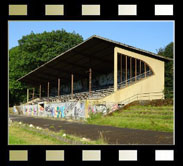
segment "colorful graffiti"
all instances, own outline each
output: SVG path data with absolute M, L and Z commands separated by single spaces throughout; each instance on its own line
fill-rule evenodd
M 87 101 L 83 102 L 79 101 L 78 102 L 74 102 L 56 103 L 43 103 L 35 105 L 24 105 L 23 108 L 23 114 L 29 116 L 39 116 L 46 117 L 63 118 L 67 118 L 78 119 L 87 117 L 87 114 L 94 113 L 94 114 L 99 112 L 103 114 L 106 114 L 110 112 L 114 111 L 118 109 L 118 105 L 117 104 L 113 104 L 109 105 L 104 104 L 88 103 Z
M 17 114 L 18 112 L 16 106 L 14 106 L 13 109 L 13 113 Z
M 73 118 L 77 119 L 78 118 L 84 118 L 85 116 L 85 103 L 83 102 L 67 102 L 65 103 L 52 103 L 33 105 L 24 105 L 23 108 L 23 114 L 29 116 L 38 116 L 47 117 L 64 118 Z
M 38 106 L 36 105 L 27 105 L 23 106 L 23 114 L 29 116 L 37 116 L 38 114 Z
M 119 109 L 118 104 L 106 104 L 108 105 L 104 104 L 98 104 L 90 103 L 88 106 L 88 112 L 89 114 L 94 113 L 94 114 L 97 113 L 101 113 L 105 115 L 106 114 L 114 111 L 118 109 L 118 107 Z
M 88 106 L 88 112 L 89 114 L 93 113 L 93 114 L 97 113 L 101 112 L 99 113 L 107 114 L 107 109 L 106 105 L 102 104 L 92 105 L 94 104 Z

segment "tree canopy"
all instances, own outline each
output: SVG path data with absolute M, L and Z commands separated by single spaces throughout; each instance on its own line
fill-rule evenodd
M 83 41 L 83 37 L 81 35 L 74 33 L 76 32 L 70 33 L 66 32 L 63 28 L 62 30 L 60 30 L 49 32 L 44 31 L 46 32 L 36 34 L 32 32 L 28 35 L 22 37 L 18 42 L 18 46 L 15 47 L 9 50 L 9 102 L 11 106 L 15 104 L 18 104 L 26 100 L 26 90 L 27 86 L 17 81 L 16 80 L 36 68 L 67 50 L 80 43 Z
M 166 63 L 165 64 L 165 97 L 168 98 L 173 98 L 173 72 L 174 70 L 173 61 L 174 60 L 170 61 Z M 173 42 L 169 43 L 165 48 L 161 48 L 158 50 L 158 54 L 162 56 L 169 57 L 167 58 L 171 58 L 173 59 Z

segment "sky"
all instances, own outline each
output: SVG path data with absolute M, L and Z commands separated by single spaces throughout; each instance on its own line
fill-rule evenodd
M 35 33 L 41 33 L 45 31 L 50 32 L 54 30 L 59 30 L 63 29 L 68 32 L 72 32 L 74 31 L 82 36 L 83 36 L 84 40 L 88 38 L 93 35 L 97 35 L 116 41 L 133 46 L 139 48 L 156 53 L 158 49 L 164 47 L 171 42 L 174 41 L 174 23 L 171 21 L 150 21 L 152 22 L 144 21 L 87 21 L 9 21 L 9 50 L 13 47 L 18 46 L 18 41 L 24 36 L 29 34 L 33 31 Z

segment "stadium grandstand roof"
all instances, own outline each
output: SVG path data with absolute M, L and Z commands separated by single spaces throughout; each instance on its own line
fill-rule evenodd
M 97 74 L 106 73 L 113 70 L 114 56 L 114 47 L 119 47 L 131 51 L 139 53 L 143 55 L 158 59 L 164 61 L 168 61 L 172 59 L 161 56 L 151 52 L 140 49 L 118 42 L 104 38 L 99 36 L 94 35 L 89 38 L 83 42 L 57 56 L 44 64 L 25 75 L 17 80 L 23 82 L 27 84 L 36 86 L 42 84 L 47 84 L 48 81 L 56 84 L 59 77 L 62 83 L 70 81 L 70 74 L 74 74 L 74 79 L 76 80 L 81 78 L 88 77 L 88 72 L 89 68 L 92 68 L 92 73 Z

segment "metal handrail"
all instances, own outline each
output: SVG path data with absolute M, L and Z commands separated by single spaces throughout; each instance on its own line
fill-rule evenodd
M 150 70 L 146 72 L 145 72 L 134 77 L 132 77 L 126 80 L 119 83 L 118 84 L 118 88 L 120 89 L 127 86 L 128 85 L 133 83 L 137 81 L 135 80 L 140 80 L 141 79 L 146 77 L 144 76 L 149 76 L 153 74 L 154 73 Z
M 149 97 L 150 98 L 156 96 L 162 96 L 162 99 L 164 97 L 163 92 L 151 92 L 147 93 L 144 93 L 136 94 L 120 102 L 117 103 L 119 104 L 123 104 L 124 105 L 132 102 L 137 100 L 141 97 Z
M 133 83 L 142 79 L 143 78 L 145 78 L 145 75 L 147 77 L 153 74 L 153 73 L 150 69 L 149 71 L 142 73 L 136 76 L 126 80 L 119 83 L 118 84 L 118 89 L 124 88 L 125 87 Z M 60 98 L 70 97 L 70 94 L 64 94 L 64 95 L 52 97 L 42 97 L 42 100 L 54 100 L 58 98 L 62 99 Z M 95 91 L 99 92 L 103 92 L 102 93 L 106 90 L 110 90 L 108 89 L 112 90 L 113 88 L 114 87 L 109 87 L 105 89 L 100 89 Z M 76 97 L 77 97 L 78 94 L 85 94 L 83 93 L 89 94 L 89 92 L 80 92 L 73 94 L 74 99 Z M 92 98 L 93 94 L 93 92 L 91 95 Z M 104 94 L 105 96 L 105 93 Z

